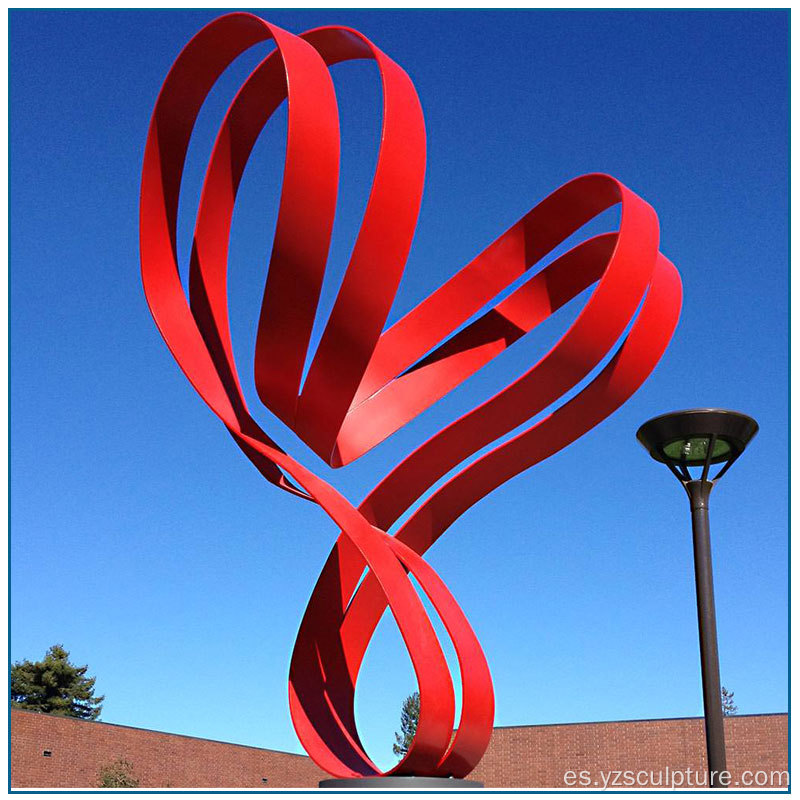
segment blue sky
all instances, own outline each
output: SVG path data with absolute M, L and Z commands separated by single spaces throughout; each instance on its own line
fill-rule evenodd
M 702 711 L 688 506 L 676 481 L 645 454 L 633 436 L 642 421 L 665 411 L 698 406 L 726 406 L 755 416 L 762 428 L 751 448 L 714 491 L 711 508 L 722 679 L 745 714 L 787 709 L 788 494 L 788 11 L 374 11 L 320 9 L 261 13 L 293 33 L 328 23 L 358 28 L 409 72 L 427 114 L 428 170 L 420 223 L 392 320 L 435 288 L 554 188 L 582 172 L 610 172 L 653 204 L 661 220 L 661 250 L 678 266 L 684 285 L 684 309 L 676 336 L 653 376 L 621 410 L 570 447 L 505 485 L 459 519 L 428 555 L 471 619 L 493 669 L 499 725 L 699 715 Z M 61 641 L 98 679 L 106 721 L 287 750 L 300 749 L 288 716 L 286 679 L 296 626 L 337 531 L 322 511 L 266 484 L 190 387 L 162 343 L 146 308 L 139 277 L 137 218 L 139 170 L 150 113 L 161 82 L 181 47 L 216 11 L 10 11 L 10 146 L 11 658 L 40 658 L 49 645 Z M 256 315 L 274 221 L 281 170 L 285 114 L 259 140 L 234 221 L 231 275 L 234 344 L 251 406 L 258 409 L 250 368 Z M 328 470 L 262 407 L 257 415 L 268 432 L 355 501 L 408 449 L 524 368 L 565 329 L 581 307 L 576 301 L 402 432 L 345 470 Z M 325 301 L 330 304 L 362 212 L 377 146 L 380 93 L 372 66 L 358 62 L 335 68 L 343 128 L 342 185 Z M 413 674 L 392 620 L 383 619 L 368 654 L 356 697 L 362 737 L 380 764 L 388 765 L 401 701 L 414 687 Z M 264 49 L 245 55 L 214 91 L 192 144 L 185 191 L 197 192 L 211 140 L 225 104 Z M 189 254 L 192 202 L 181 208 L 181 249 Z

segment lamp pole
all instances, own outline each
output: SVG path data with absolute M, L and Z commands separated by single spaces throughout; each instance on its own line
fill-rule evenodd
M 692 523 L 695 581 L 704 707 L 706 743 L 710 784 L 714 788 L 724 785 L 720 779 L 721 773 L 726 770 L 726 757 L 717 635 L 708 504 L 713 483 L 706 480 L 692 480 L 685 485 L 690 501 Z
M 726 755 L 716 623 L 709 517 L 709 503 L 710 493 L 715 484 L 741 454 L 758 430 L 757 422 L 745 415 L 720 409 L 697 409 L 663 415 L 650 420 L 640 427 L 637 437 L 653 458 L 667 465 L 683 486 L 689 497 L 692 521 L 694 566 L 704 710 L 707 760 L 710 787 L 717 788 L 728 785 L 721 774 L 726 771 Z M 723 464 L 713 480 L 708 478 L 711 464 Z M 691 475 L 690 467 L 702 468 L 699 478 Z

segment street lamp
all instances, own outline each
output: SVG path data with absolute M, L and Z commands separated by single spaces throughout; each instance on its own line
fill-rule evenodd
M 714 599 L 708 508 L 710 490 L 742 453 L 758 430 L 758 424 L 750 417 L 736 412 L 719 409 L 694 409 L 666 414 L 650 420 L 638 429 L 637 438 L 654 459 L 665 464 L 679 480 L 689 496 L 692 518 L 695 575 L 708 763 L 711 787 L 721 787 L 720 773 L 726 770 L 726 762 Z M 720 464 L 721 468 L 713 478 L 709 477 L 710 466 Z M 689 468 L 701 468 L 700 478 L 693 477 Z

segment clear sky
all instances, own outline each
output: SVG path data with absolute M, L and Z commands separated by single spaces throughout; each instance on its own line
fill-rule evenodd
M 651 203 L 661 219 L 661 250 L 678 266 L 685 288 L 684 310 L 675 338 L 650 380 L 621 410 L 570 447 L 502 487 L 457 521 L 428 555 L 474 624 L 493 670 L 499 725 L 700 715 L 702 710 L 688 505 L 675 479 L 646 455 L 633 436 L 641 422 L 659 413 L 695 406 L 726 406 L 755 416 L 762 428 L 751 448 L 714 491 L 711 504 L 722 681 L 733 691 L 741 714 L 787 709 L 788 477 L 788 11 L 266 11 L 261 15 L 294 33 L 328 23 L 359 28 L 412 75 L 426 113 L 429 159 L 420 225 L 391 321 L 430 292 L 553 189 L 582 172 L 610 172 Z M 300 749 L 288 715 L 286 679 L 293 641 L 305 604 L 337 531 L 322 511 L 266 484 L 197 396 L 165 348 L 146 309 L 139 274 L 137 227 L 139 172 L 149 117 L 161 82 L 179 49 L 216 12 L 204 11 L 10 11 L 11 655 L 39 659 L 50 644 L 61 642 L 97 676 L 106 721 L 286 750 Z M 357 502 L 401 454 L 533 361 L 576 316 L 581 303 L 570 306 L 398 435 L 349 468 L 330 471 L 257 403 L 251 375 L 254 326 L 274 222 L 286 121 L 281 113 L 259 142 L 234 223 L 231 270 L 234 342 L 251 408 L 276 440 Z M 379 86 L 371 64 L 336 67 L 343 128 L 342 197 L 325 296 L 328 306 L 353 240 L 371 176 L 379 127 Z M 392 620 L 384 619 L 368 653 L 356 700 L 363 739 L 386 766 L 402 700 L 414 687 L 413 674 Z M 243 56 L 213 93 L 192 146 L 186 189 L 196 193 L 215 126 L 231 94 L 265 50 Z M 192 202 L 182 206 L 181 253 L 189 254 Z

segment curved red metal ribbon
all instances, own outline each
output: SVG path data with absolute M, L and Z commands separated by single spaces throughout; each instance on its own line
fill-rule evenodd
M 355 685 L 366 649 L 383 612 L 389 607 L 408 649 L 420 688 L 420 718 L 412 747 L 391 773 L 464 777 L 476 766 L 488 744 L 493 722 L 493 691 L 488 665 L 469 622 L 440 578 L 421 556 L 461 513 L 502 483 L 569 444 L 613 412 L 640 386 L 662 356 L 677 323 L 682 300 L 676 268 L 658 251 L 658 221 L 651 207 L 617 180 L 601 174 L 584 175 L 557 189 L 411 312 L 384 331 L 412 241 L 421 200 L 425 163 L 424 121 L 416 92 L 406 73 L 359 32 L 341 27 L 320 28 L 296 36 L 247 13 L 232 13 L 211 22 L 188 43 L 169 72 L 155 106 L 146 145 L 141 187 L 140 242 L 144 291 L 158 328 L 188 379 L 267 480 L 322 507 L 342 530 L 316 584 L 298 634 L 289 675 L 290 711 L 300 740 L 318 766 L 340 777 L 381 774 L 360 743 L 354 715 Z M 381 481 L 358 508 L 277 446 L 252 418 L 242 392 L 232 350 L 227 305 L 228 242 L 237 191 L 257 136 L 284 99 L 288 100 L 287 150 L 279 212 L 256 338 L 255 381 L 260 400 L 330 465 L 348 464 L 397 431 L 578 294 L 595 285 L 578 317 L 551 350 L 514 382 L 431 437 Z M 379 71 L 383 93 L 383 118 L 379 156 L 367 206 L 347 271 L 304 382 L 302 377 L 326 266 L 337 197 L 339 161 L 338 109 L 329 67 L 349 59 L 373 59 Z M 188 302 L 180 280 L 176 242 L 178 202 L 189 140 L 200 108 L 219 75 L 246 49 L 268 39 L 276 46 L 243 83 L 222 121 L 206 173 L 192 244 Z M 439 615 L 455 648 L 461 674 L 463 711 L 454 737 L 454 684 L 438 637 L 408 575 L 413 575 Z M 531 268 L 583 225 L 613 205 L 621 205 L 620 229 L 585 240 L 534 274 Z M 542 419 L 503 441 L 504 437 L 565 396 L 613 353 L 609 361 L 581 391 Z M 392 535 L 386 533 L 435 483 L 458 470 L 422 502 Z M 502 300 L 496 297 L 523 276 L 525 281 Z

